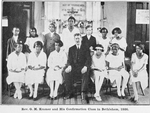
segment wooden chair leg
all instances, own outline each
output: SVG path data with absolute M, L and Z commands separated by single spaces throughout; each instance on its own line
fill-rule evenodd
M 127 88 L 129 96 L 130 96 L 129 84 L 127 82 Z
M 145 95 L 145 93 L 142 88 L 141 83 L 140 84 L 140 88 L 143 95 L 144 97 Z

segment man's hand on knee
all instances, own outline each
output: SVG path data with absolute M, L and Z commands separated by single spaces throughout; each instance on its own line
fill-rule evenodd
M 83 75 L 86 71 L 87 73 L 87 68 L 88 67 L 84 66 L 81 71 L 81 72 Z
M 67 73 L 71 72 L 72 68 L 73 67 L 69 66 L 65 69 L 66 74 Z

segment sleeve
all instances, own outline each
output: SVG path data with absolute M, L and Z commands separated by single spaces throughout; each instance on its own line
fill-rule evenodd
M 92 57 L 91 61 L 92 59 L 91 64 L 91 68 L 95 68 L 95 64 L 93 59 L 93 55 Z
M 147 65 L 148 63 L 148 55 L 145 54 L 144 62 L 143 63 Z
M 71 48 L 69 48 L 68 58 L 67 62 L 67 66 L 71 65 L 72 67 L 73 62 L 73 58 L 71 52 Z
M 8 70 L 12 69 L 12 64 L 11 53 L 8 57 L 7 62 L 7 68 Z
M 26 68 L 26 57 L 24 53 L 23 55 L 23 59 L 22 62 L 23 60 L 22 64 L 22 68 Z
M 105 61 L 110 62 L 110 55 L 107 55 L 105 59 Z
M 122 39 L 122 43 L 120 45 L 123 50 L 126 51 L 127 43 L 126 44 L 126 40 L 123 36 Z
M 41 53 L 43 54 L 42 57 L 41 62 L 42 60 L 41 65 L 42 66 L 46 67 L 47 57 L 45 53 L 43 52 Z
M 10 55 L 10 42 L 8 38 L 7 44 L 6 57 L 7 60 L 9 53 Z
M 28 66 L 33 66 L 32 60 L 33 62 L 32 53 L 30 53 L 28 59 Z
M 135 63 L 135 53 L 133 53 L 131 57 L 131 63 Z
M 60 66 L 63 67 L 65 66 L 67 62 L 67 58 L 65 53 L 63 51 L 62 56 L 62 61 Z
M 53 52 L 49 55 L 48 60 L 48 67 L 54 69 L 55 65 L 54 67 L 53 60 Z
M 44 42 L 43 50 L 46 54 L 47 53 L 46 48 L 46 41 L 47 43 L 46 35 L 44 35 L 43 38 L 43 44 Z
M 90 54 L 90 50 L 88 48 L 86 51 L 86 59 L 85 66 L 90 67 L 92 62 L 91 55 Z

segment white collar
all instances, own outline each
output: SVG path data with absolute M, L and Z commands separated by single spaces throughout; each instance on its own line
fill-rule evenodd
M 80 49 L 81 45 L 80 43 L 80 45 L 76 45 L 76 47 Z
M 90 39 L 91 35 L 87 35 L 88 41 Z

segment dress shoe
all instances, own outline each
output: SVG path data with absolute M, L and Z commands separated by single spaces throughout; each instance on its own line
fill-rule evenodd
M 39 99 L 36 97 L 32 99 L 35 101 L 37 101 Z
M 125 96 L 121 96 L 122 99 L 125 99 Z
M 65 100 L 70 98 L 72 96 L 69 94 L 64 97 Z
M 123 97 L 119 96 L 117 97 L 120 99 Z
M 130 99 L 133 103 L 135 97 L 131 97 Z

